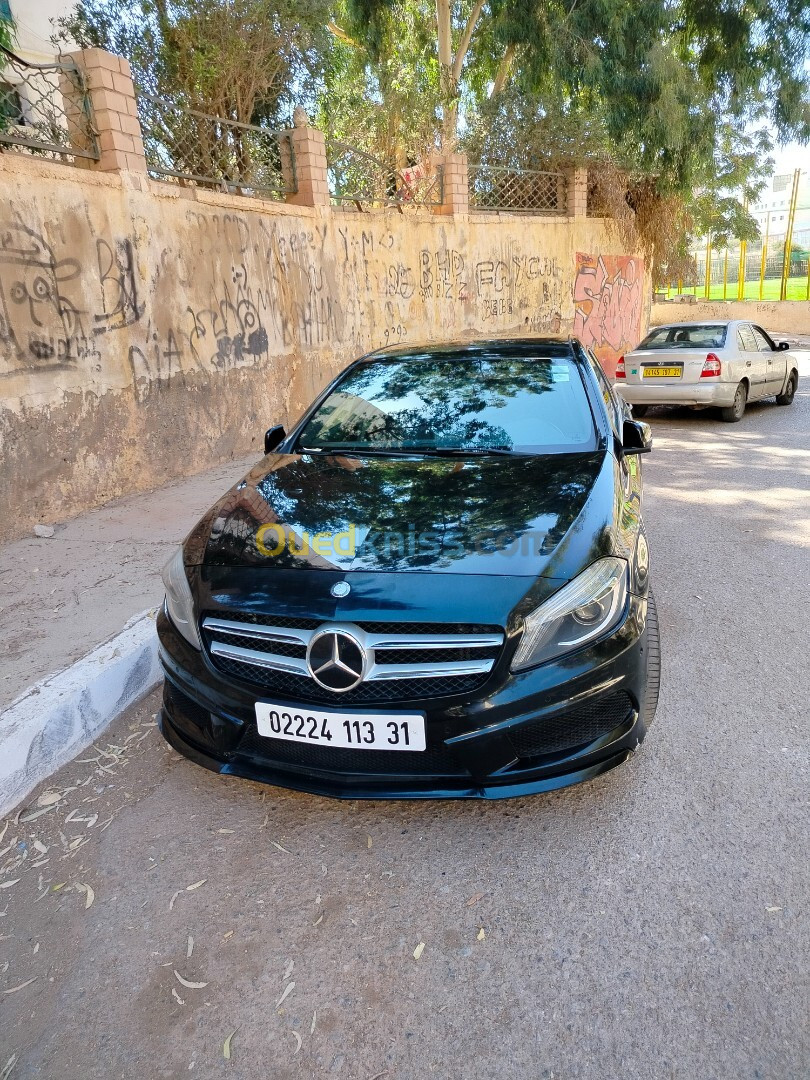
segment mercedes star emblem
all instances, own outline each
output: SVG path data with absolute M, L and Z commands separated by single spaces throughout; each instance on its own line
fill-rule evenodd
M 339 581 L 332 586 L 330 592 L 333 597 L 340 598 L 347 596 L 351 592 L 351 587 L 347 581 Z
M 366 652 L 362 645 L 351 635 L 345 631 L 325 629 L 315 634 L 309 644 L 306 657 L 308 669 L 312 677 L 321 687 L 336 693 L 343 693 L 354 689 L 363 679 L 366 668 Z

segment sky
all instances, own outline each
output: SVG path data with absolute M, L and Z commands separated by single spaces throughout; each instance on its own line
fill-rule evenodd
M 810 146 L 804 146 L 795 142 L 787 144 L 783 147 L 774 149 L 772 153 L 775 163 L 774 175 L 791 173 L 794 169 L 799 168 L 806 172 L 810 172 Z

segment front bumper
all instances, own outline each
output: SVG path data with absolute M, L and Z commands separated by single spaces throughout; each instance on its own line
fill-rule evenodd
M 498 798 L 531 794 L 589 780 L 625 761 L 647 732 L 641 707 L 647 678 L 646 598 L 632 595 L 624 624 L 611 637 L 568 657 L 516 675 L 506 675 L 502 664 L 472 701 L 448 697 L 380 706 L 386 712 L 421 710 L 426 715 L 427 752 L 409 754 L 354 750 L 321 750 L 257 735 L 254 702 L 267 699 L 260 689 L 232 680 L 213 667 L 208 657 L 189 646 L 162 612 L 158 619 L 160 654 L 166 677 L 160 727 L 168 742 L 179 752 L 212 771 L 317 794 L 348 798 Z
M 707 381 L 703 383 L 673 384 L 651 383 L 633 383 L 615 382 L 614 387 L 626 401 L 633 405 L 695 405 L 725 407 L 733 405 L 737 384 Z

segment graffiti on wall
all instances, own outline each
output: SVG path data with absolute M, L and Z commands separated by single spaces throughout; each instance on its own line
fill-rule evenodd
M 577 252 L 576 257 L 576 269 L 573 287 L 573 296 L 575 308 L 574 333 L 586 346 L 593 349 L 608 374 L 612 377 L 619 356 L 635 347 L 640 339 L 641 326 L 644 261 L 634 256 L 591 255 Z

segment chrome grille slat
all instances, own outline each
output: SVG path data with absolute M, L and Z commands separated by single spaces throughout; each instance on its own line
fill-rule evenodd
M 203 628 L 213 632 L 219 631 L 225 633 L 238 634 L 239 636 L 279 642 L 300 644 L 306 647 L 315 632 L 294 628 L 268 626 L 211 617 L 206 617 L 203 621 Z
M 452 635 L 366 634 L 365 643 L 367 647 L 379 649 L 433 649 L 483 647 L 495 648 L 500 647 L 503 641 L 503 635 L 487 634 L 470 634 Z
M 366 676 L 365 681 L 374 681 L 394 679 L 412 679 L 463 676 L 474 674 L 481 674 L 489 672 L 494 664 L 494 658 L 478 661 L 461 661 L 454 663 L 443 662 L 418 664 L 373 664 Z
M 229 645 L 218 641 L 213 641 L 210 647 L 211 655 L 220 656 L 249 665 L 254 665 L 275 670 L 308 676 L 306 661 L 302 659 L 251 650 L 238 646 Z

